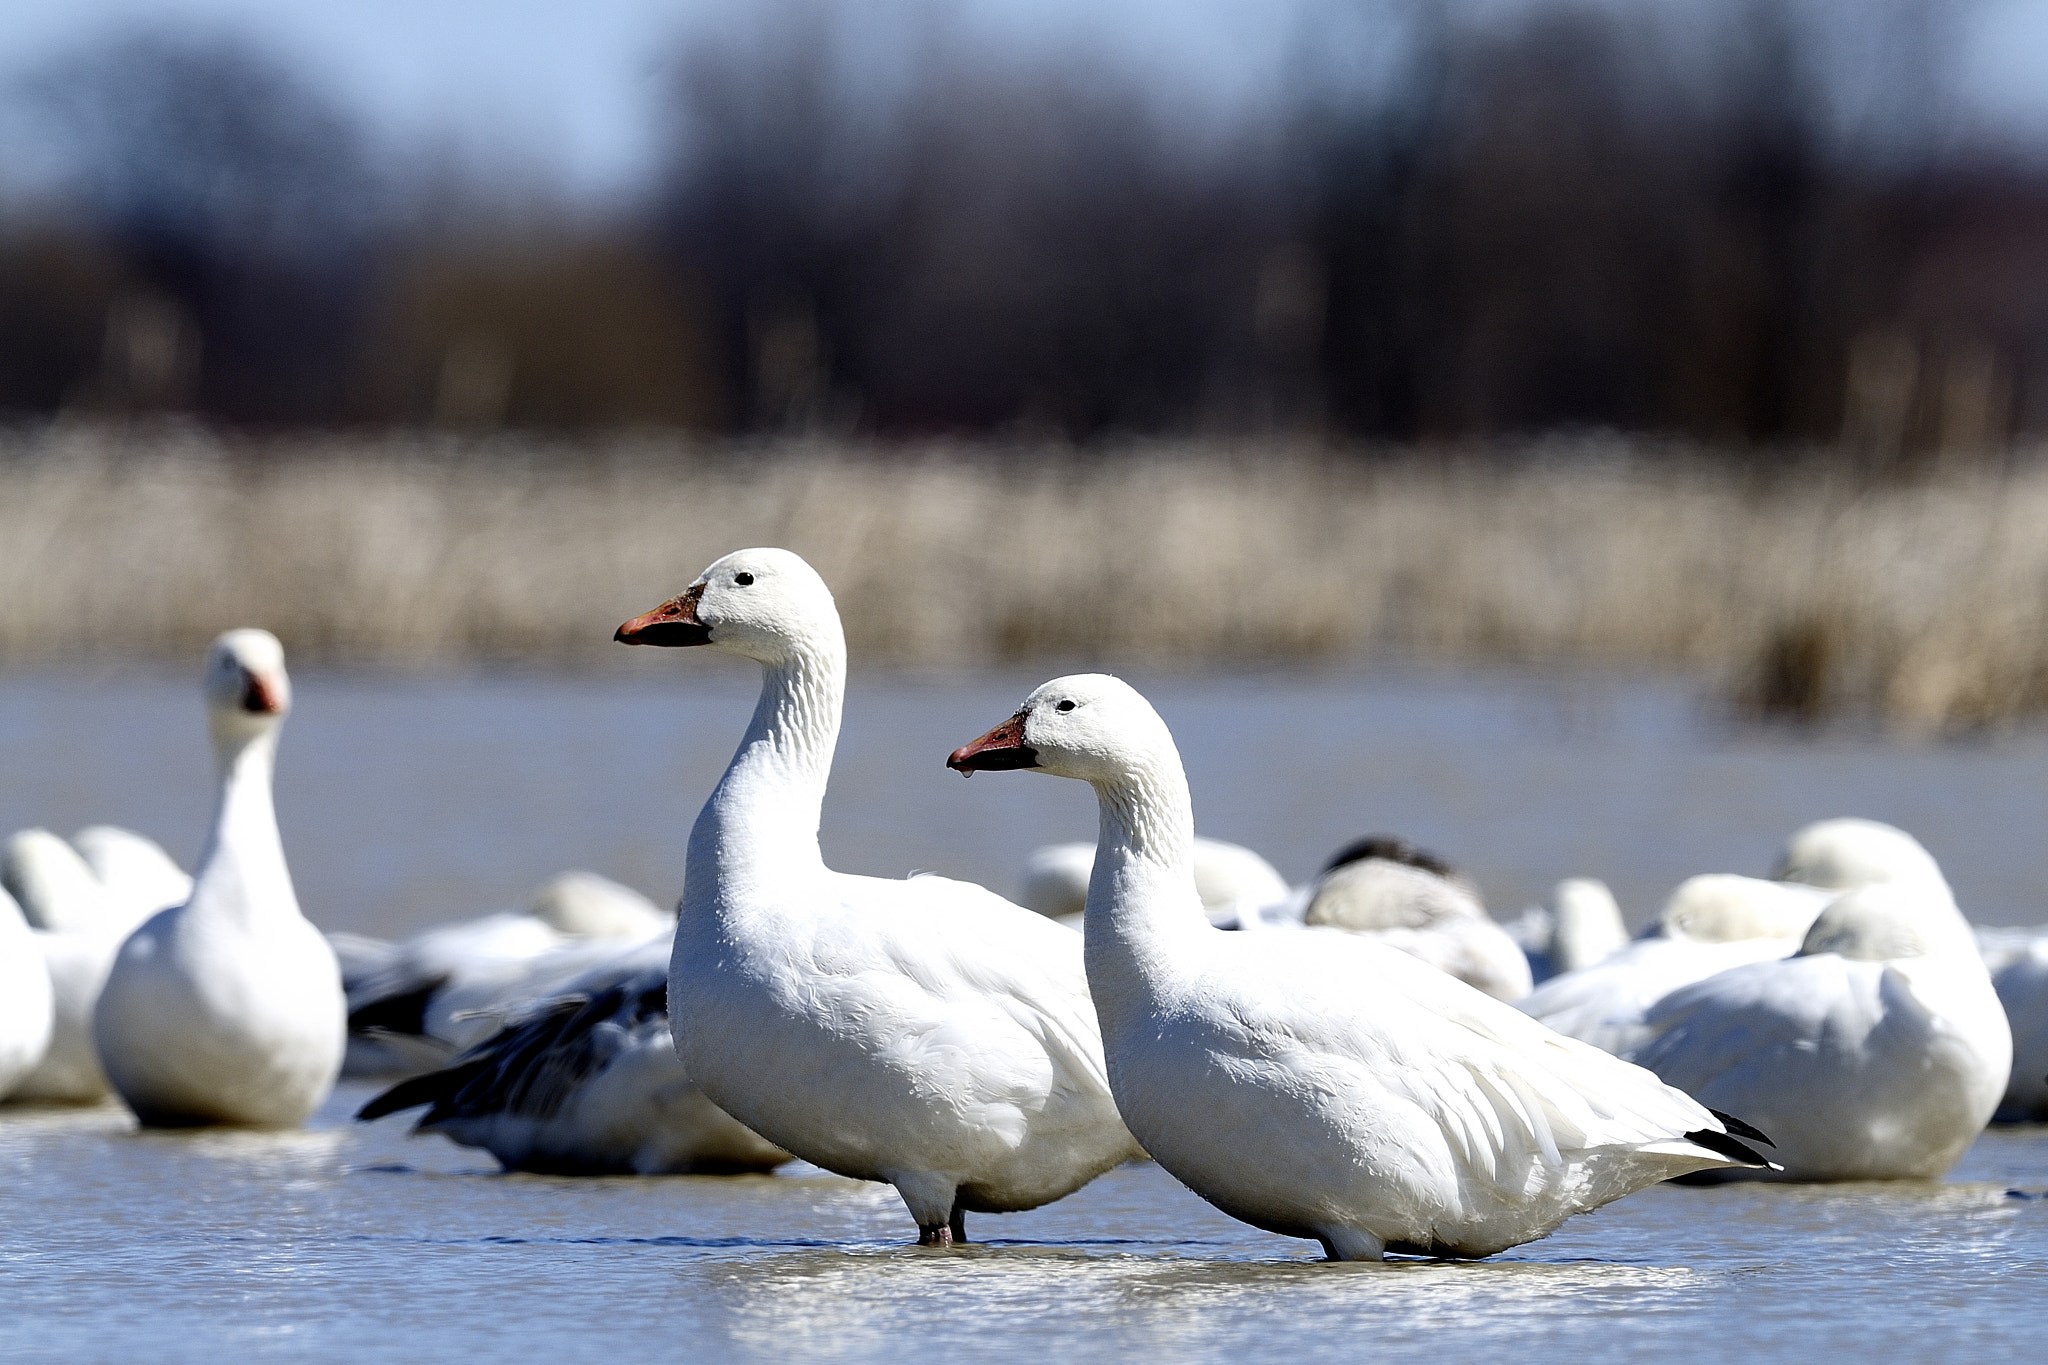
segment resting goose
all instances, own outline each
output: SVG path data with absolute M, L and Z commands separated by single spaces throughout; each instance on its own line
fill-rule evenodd
M 1528 959 L 1533 980 L 1538 983 L 1597 964 L 1626 946 L 1629 940 L 1622 914 L 1609 887 L 1598 879 L 1577 877 L 1561 880 L 1553 890 L 1549 905 L 1531 907 L 1504 928 L 1514 937 Z
M 1488 916 L 1473 886 L 1445 861 L 1395 836 L 1375 835 L 1353 843 L 1336 856 L 1312 888 L 1302 922 L 1373 936 L 1499 999 L 1512 1002 L 1528 994 L 1533 983 L 1527 957 L 1507 931 Z
M 1978 927 L 1975 932 L 1978 947 L 2006 1013 L 2013 1035 L 2014 1059 L 2007 1091 L 1995 1117 L 2001 1122 L 2048 1121 L 2048 925 L 2029 928 Z
M 100 991 L 122 939 L 153 912 L 183 901 L 191 881 L 152 840 L 108 825 L 81 829 L 69 844 L 45 829 L 27 829 L 11 836 L 0 859 L 0 884 L 12 892 L 34 933 L 34 945 L 43 957 L 51 995 L 52 1029 L 42 1061 L 12 1090 L 13 1099 L 49 1103 L 96 1103 L 111 1093 L 92 1038 L 92 1015 Z
M 520 1016 L 440 1070 L 401 1082 L 366 1104 L 356 1117 L 365 1122 L 426 1103 L 430 1107 L 413 1131 L 441 1133 L 461 1145 L 488 1149 L 504 1168 L 558 1174 L 671 1174 L 764 1171 L 791 1158 L 714 1106 L 693 1084 L 675 1052 L 668 1027 L 667 980 L 670 946 L 665 939 L 643 945 L 570 983 L 559 996 L 528 1003 Z
M 1952 1167 L 1987 1123 L 2005 1091 L 2013 1055 L 2011 1031 L 1968 927 L 1944 888 L 1925 883 L 1870 883 L 1835 899 L 1814 922 L 1795 956 L 1730 969 L 1665 996 L 1645 1017 L 1645 1038 L 1629 1052 L 1630 1058 L 1710 1104 L 1734 1106 L 1769 1128 L 1777 1142 L 1783 1180 L 1852 1180 L 1938 1177 Z
M 50 978 L 35 937 L 11 894 L 0 888 L 0 1098 L 7 1098 L 43 1061 L 52 1033 L 52 991 Z
M 1774 880 L 1731 874 L 1703 874 L 1688 879 L 1672 892 L 1655 923 L 1640 938 L 1592 965 L 1548 979 L 1517 1006 L 1554 1029 L 1623 1056 L 1644 1039 L 1644 1016 L 1666 994 L 1731 968 L 1791 956 L 1823 908 L 1841 891 L 1876 882 L 1932 888 L 1947 897 L 1948 886 L 1932 856 L 1908 833 L 1873 820 L 1838 818 L 1814 822 L 1794 832 L 1781 855 Z
M 963 1240 L 965 1213 L 1025 1210 L 1060 1198 L 1140 1152 L 1121 1122 L 1108 1088 L 1077 935 L 978 886 L 932 875 L 893 880 L 837 873 L 824 866 L 818 843 L 820 812 L 840 723 L 846 661 L 840 621 L 828 587 L 801 558 L 785 550 L 754 548 L 720 558 L 680 596 L 620 627 L 616 638 L 628 644 L 707 647 L 757 661 L 764 675 L 760 698 L 741 745 L 693 826 L 669 980 L 671 1024 L 682 1064 L 712 1102 L 776 1145 L 838 1174 L 894 1184 L 928 1245 Z
M 242 629 L 219 636 L 209 654 L 205 679 L 209 722 L 222 783 L 212 833 L 189 901 L 151 917 L 123 942 L 94 1011 L 94 1034 L 102 1064 L 115 1089 L 146 1126 L 188 1126 L 212 1122 L 286 1128 L 303 1122 L 331 1091 L 345 1046 L 345 1012 L 336 957 L 323 936 L 300 913 L 282 848 L 272 801 L 272 774 L 278 731 L 289 706 L 290 686 L 279 641 L 265 630 Z
M 956 770 L 1031 768 L 1091 782 L 1099 796 L 1099 848 L 1087 904 L 1086 959 L 1115 1095 L 1130 1129 L 1167 1171 L 1227 1213 L 1273 1232 L 1318 1240 L 1332 1259 L 1377 1260 L 1387 1251 L 1479 1257 L 1547 1235 L 1568 1218 L 1656 1182 L 1700 1170 L 1765 1166 L 1738 1138 L 1760 1134 L 1708 1110 L 1646 1072 L 1546 1029 L 1504 1004 L 1373 938 L 1328 932 L 1226 935 L 1205 922 L 1190 869 L 1191 805 L 1179 756 L 1165 725 L 1140 694 L 1114 677 L 1087 675 L 1059 679 L 1035 690 L 1014 717 L 948 759 Z
M 592 872 L 570 871 L 554 877 L 531 893 L 524 912 L 498 912 L 425 930 L 398 944 L 330 935 L 343 959 L 351 1038 L 343 1074 L 353 1076 L 405 1074 L 442 1067 L 454 1053 L 477 1043 L 498 1029 L 505 1011 L 561 989 L 569 979 L 615 958 L 622 951 L 657 937 L 666 946 L 675 921 L 640 893 Z
M 1293 893 L 1287 882 L 1265 858 L 1249 848 L 1231 842 L 1196 836 L 1194 854 L 1197 884 L 1210 920 L 1226 927 L 1257 917 L 1258 913 L 1285 901 Z M 1087 842 L 1066 842 L 1039 847 L 1026 860 L 1020 904 L 1054 920 L 1077 922 L 1083 910 L 1095 849 Z

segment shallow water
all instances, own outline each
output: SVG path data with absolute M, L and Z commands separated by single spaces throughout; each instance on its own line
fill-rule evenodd
M 971 1219 L 972 1248 L 919 1252 L 894 1192 L 798 1168 L 772 1177 L 580 1180 L 492 1174 L 487 1156 L 345 1118 L 371 1091 L 345 1086 L 306 1133 L 137 1134 L 123 1112 L 0 1109 L 0 1359 L 496 1359 L 881 1358 L 964 1351 L 1004 1358 L 1470 1358 L 1532 1346 L 1579 1361 L 1864 1355 L 2039 1359 L 2048 1298 L 2048 1127 L 1988 1133 L 1945 1183 L 1649 1190 L 1572 1223 L 1551 1239 L 1478 1264 L 1320 1265 L 1311 1244 L 1265 1235 L 1218 1214 L 1150 1165 L 1120 1169 L 1067 1200 L 1033 1213 Z M 1398 829 L 1470 866 L 1497 910 L 1511 911 L 1567 873 L 1604 874 L 1639 920 L 1682 875 L 1708 869 L 1764 871 L 1787 830 L 1823 814 L 1869 814 L 1914 828 L 1945 863 L 1969 912 L 1988 923 L 2043 920 L 2048 737 L 2027 733 L 1993 745 L 1931 746 L 1729 730 L 1666 681 L 1331 674 L 1140 679 L 1182 740 L 1204 830 L 1253 843 L 1296 878 L 1359 832 Z M 302 676 L 280 764 L 280 814 L 303 901 L 324 926 L 383 932 L 502 905 L 562 866 L 590 865 L 668 900 L 680 885 L 681 837 L 746 720 L 753 682 L 740 671 L 662 654 L 663 666 L 601 679 Z M 836 866 L 888 874 L 925 866 L 1007 887 L 1035 843 L 1093 834 L 1086 789 L 1036 775 L 988 774 L 967 785 L 940 767 L 945 751 L 1005 717 L 1038 677 L 1012 673 L 947 680 L 863 679 L 854 687 L 824 838 Z M 125 822 L 193 857 L 211 804 L 197 702 L 186 678 L 0 676 L 0 827 Z

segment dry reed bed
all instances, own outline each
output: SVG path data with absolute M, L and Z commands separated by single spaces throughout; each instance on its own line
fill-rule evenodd
M 596 654 L 614 623 L 679 589 L 715 554 L 747 544 L 784 544 L 806 555 L 835 586 L 857 656 L 908 663 L 960 663 L 1040 655 L 1131 661 L 1298 658 L 1373 650 L 1426 661 L 1674 666 L 1708 669 L 1750 704 L 1798 713 L 1869 712 L 1915 730 L 1976 727 L 2048 706 L 2048 467 L 1873 489 L 1814 474 L 1759 482 L 1678 452 L 1651 459 L 1612 440 L 1550 444 L 1498 460 L 1358 459 L 1289 446 L 1156 445 L 1085 460 L 1068 453 L 699 444 L 651 438 L 571 445 L 522 440 L 332 439 L 225 445 L 198 433 L 78 428 L 0 436 L 0 658 L 15 664 L 111 656 L 187 656 L 228 623 L 270 625 L 301 655 L 400 662 Z

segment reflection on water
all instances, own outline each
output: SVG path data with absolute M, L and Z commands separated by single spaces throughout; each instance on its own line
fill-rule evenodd
M 495 1174 L 482 1154 L 346 1119 L 370 1091 L 347 1087 L 304 1133 L 136 1133 L 121 1110 L 0 1110 L 0 1358 L 14 1360 L 745 1358 L 896 1361 L 908 1353 L 1225 1361 L 1375 1356 L 1464 1360 L 1532 1351 L 1578 1362 L 1917 1354 L 2034 1359 L 2048 1318 L 2048 1127 L 1987 1134 L 1949 1182 L 1815 1187 L 1655 1188 L 1573 1222 L 1551 1239 L 1478 1264 L 1320 1265 L 1314 1246 L 1235 1224 L 1147 1165 L 1125 1167 L 1045 1210 L 969 1220 L 973 1247 L 920 1251 L 894 1192 L 797 1166 L 770 1177 L 581 1180 Z M 1510 910 L 1568 872 L 1603 873 L 1639 918 L 1683 875 L 1710 868 L 1763 870 L 1786 830 L 1823 814 L 1865 813 L 1915 828 L 1944 861 L 1970 911 L 1995 923 L 2047 919 L 2048 738 L 1958 748 L 1732 733 L 1702 721 L 1683 690 L 1660 683 L 1329 676 L 1147 679 L 1182 741 L 1205 829 L 1256 845 L 1297 878 L 1358 832 L 1399 829 L 1470 864 L 1496 907 Z M 660 668 L 613 680 L 303 678 L 281 761 L 280 812 L 304 902 L 327 927 L 386 931 L 504 904 L 562 866 L 591 865 L 668 898 L 680 884 L 682 835 L 746 719 L 753 682 L 741 671 L 662 655 Z M 1086 789 L 1028 776 L 963 785 L 939 766 L 946 751 L 1008 713 L 1036 675 L 933 682 L 857 679 L 825 829 L 829 857 L 850 871 L 945 870 L 1005 887 L 1032 844 L 1093 833 Z M 198 707 L 187 679 L 0 678 L 0 827 L 128 822 L 190 859 L 211 805 Z
M 138 1135 L 118 1110 L 0 1110 L 0 1162 L 10 1206 L 0 1230 L 0 1357 L 343 1360 L 488 1354 L 509 1359 L 640 1356 L 895 1361 L 907 1352 L 1236 1361 L 1429 1352 L 1457 1360 L 1540 1342 L 1584 1361 L 1639 1360 L 1651 1354 L 1781 1360 L 1855 1348 L 1882 1358 L 1923 1336 L 1991 1359 L 2035 1350 L 2045 1319 L 2039 1288 L 2048 1265 L 2048 1199 L 2027 1195 L 2048 1185 L 2048 1127 L 1999 1131 L 1981 1139 L 1954 1180 L 1885 1186 L 1655 1188 L 1570 1224 L 1555 1237 L 1482 1263 L 1320 1264 L 1313 1244 L 1267 1235 L 1219 1215 L 1150 1165 L 1125 1167 L 1045 1210 L 969 1221 L 975 1246 L 920 1250 L 893 1191 L 796 1167 L 777 1176 L 577 1179 L 490 1174 L 476 1156 L 436 1139 L 409 1140 L 401 1123 L 347 1124 L 369 1088 L 347 1086 L 303 1134 L 204 1132 Z

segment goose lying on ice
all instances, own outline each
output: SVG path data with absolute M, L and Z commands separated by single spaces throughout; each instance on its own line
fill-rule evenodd
M 1592 878 L 1566 878 L 1555 886 L 1548 906 L 1531 907 L 1505 927 L 1523 950 L 1536 984 L 1595 965 L 1626 946 L 1629 939 L 1619 907 L 1606 883 Z
M 1557 1030 L 1622 1056 L 1643 1040 L 1643 1017 L 1666 994 L 1731 968 L 1793 955 L 1820 911 L 1841 891 L 1873 882 L 1930 887 L 1947 896 L 1948 886 L 1932 856 L 1907 832 L 1874 821 L 1840 817 L 1811 823 L 1795 832 L 1788 841 L 1773 880 L 1730 874 L 1705 874 L 1689 878 L 1674 891 L 1653 926 L 1643 936 L 1591 966 L 1550 979 L 1518 1004 L 1524 1011 Z
M 1343 850 L 1324 871 L 1312 890 L 1302 922 L 1371 935 L 1501 1000 L 1512 1001 L 1527 995 L 1533 985 L 1527 957 L 1504 928 L 1489 917 L 1472 886 L 1445 862 L 1393 836 L 1372 836 Z
M 1516 1004 L 1519 1008 L 1552 1029 L 1622 1056 L 1645 1037 L 1643 1021 L 1650 1009 L 1668 993 L 1736 966 L 1790 956 L 1832 892 L 1729 874 L 1705 874 L 1688 879 L 1673 892 L 1651 931 L 1593 965 L 1550 979 Z
M 1147 702 L 1119 679 L 1085 674 L 1040 686 L 1014 717 L 948 759 L 960 771 L 1030 767 L 1091 782 L 1099 796 L 1099 849 L 1087 904 L 1086 959 L 1117 1103 L 1133 1131 L 1165 1169 L 1227 1213 L 1277 1233 L 1319 1240 L 1332 1259 L 1379 1259 L 1386 1250 L 1478 1257 L 1547 1235 L 1568 1218 L 1656 1182 L 1700 1170 L 1765 1166 L 1737 1137 L 1760 1137 L 1741 1123 L 1716 1115 L 1646 1072 L 1546 1029 L 1504 1004 L 1371 937 L 1325 933 L 1226 935 L 1205 922 L 1189 864 L 1192 818 L 1186 782 L 1171 735 Z
M 530 895 L 525 912 L 501 912 L 431 928 L 399 944 L 332 935 L 343 958 L 351 1043 L 343 1074 L 353 1076 L 405 1074 L 440 1067 L 456 1052 L 479 1042 L 499 1027 L 502 1012 L 561 989 L 567 981 L 656 936 L 666 945 L 675 921 L 640 893 L 594 873 L 573 870 L 550 879 Z
M 52 1033 L 52 991 L 49 975 L 31 929 L 11 894 L 0 888 L 0 1098 L 6 1098 L 44 1059 Z
M 1293 891 L 1275 868 L 1256 852 L 1239 844 L 1196 836 L 1194 854 L 1197 885 L 1211 922 L 1228 926 L 1286 900 Z M 1072 842 L 1042 846 L 1026 859 L 1020 904 L 1054 920 L 1069 921 L 1082 914 L 1095 851 L 1092 843 Z
M 1869 884 L 1838 897 L 1816 918 L 1796 956 L 1731 969 L 1665 996 L 1644 1020 L 1647 1037 L 1630 1052 L 1631 1059 L 1710 1104 L 1737 1106 L 1774 1134 L 1785 1180 L 1937 1178 L 1955 1163 L 1990 1119 L 2005 1090 L 2014 1052 L 2007 1021 L 1967 926 L 1944 887 L 1893 882 Z
M 94 1011 L 94 1034 L 102 1064 L 116 1090 L 146 1126 L 181 1126 L 218 1122 L 280 1127 L 300 1124 L 332 1090 L 345 1047 L 345 1014 L 337 961 L 325 938 L 299 912 L 271 801 L 276 738 L 291 697 L 281 646 L 266 630 L 227 631 L 211 647 L 205 679 L 209 721 L 222 784 L 212 831 L 189 901 L 151 917 L 123 942 Z
M 791 1158 L 714 1106 L 692 1083 L 670 1041 L 667 1004 L 669 943 L 659 939 L 573 981 L 560 996 L 527 1004 L 525 1014 L 438 1071 L 401 1082 L 366 1104 L 356 1117 L 364 1122 L 423 1104 L 431 1106 L 414 1131 L 442 1133 L 459 1144 L 487 1149 L 507 1169 L 563 1174 L 682 1174 L 769 1170 Z
M 706 646 L 760 663 L 764 685 L 746 736 L 693 827 L 670 974 L 671 1027 L 682 1063 L 710 1100 L 769 1141 L 832 1172 L 893 1184 L 918 1225 L 921 1245 L 962 1240 L 965 1213 L 1025 1210 L 1061 1197 L 1140 1152 L 1119 1119 L 1103 1071 L 1100 1037 L 1075 934 L 978 886 L 931 875 L 897 881 L 831 872 L 817 844 L 820 812 L 840 723 L 846 653 L 832 594 L 805 561 L 784 550 L 754 549 L 722 557 L 680 596 L 620 627 L 616 638 L 631 645 Z
M 2013 1064 L 2007 1090 L 1995 1116 L 2000 1122 L 2048 1121 L 2048 926 L 2013 928 L 1979 926 L 1975 931 L 1978 947 L 2006 1013 L 2013 1037 Z

